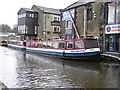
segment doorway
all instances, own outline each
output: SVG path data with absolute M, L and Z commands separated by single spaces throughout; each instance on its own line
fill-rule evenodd
M 114 35 L 106 35 L 106 51 L 113 51 L 114 49 Z
M 120 52 L 120 34 L 117 34 L 116 37 L 116 51 L 119 52 Z

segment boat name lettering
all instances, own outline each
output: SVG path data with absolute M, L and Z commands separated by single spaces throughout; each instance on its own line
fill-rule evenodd
M 73 52 L 80 52 L 84 50 L 79 51 L 81 50 L 79 50 L 75 51 L 70 51 Z

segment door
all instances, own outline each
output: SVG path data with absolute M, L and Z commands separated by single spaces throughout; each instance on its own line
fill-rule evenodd
M 117 52 L 120 51 L 120 35 L 118 35 L 120 34 L 116 35 L 116 50 Z
M 119 44 L 119 53 L 120 51 L 120 34 L 119 36 L 118 42 Z
M 113 51 L 114 49 L 114 35 L 110 35 L 109 38 L 109 51 Z

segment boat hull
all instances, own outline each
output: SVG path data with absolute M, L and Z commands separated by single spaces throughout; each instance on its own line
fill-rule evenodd
M 70 53 L 71 50 L 68 51 L 70 52 L 63 50 L 59 50 L 45 49 L 30 48 L 26 48 L 26 52 L 36 53 L 42 55 L 52 57 L 56 57 L 62 59 L 67 59 L 71 60 L 75 59 L 78 60 L 83 59 L 81 60 L 90 59 L 94 59 L 100 57 L 100 52 L 99 51 L 91 52 L 75 52 L 75 49 L 74 52 L 72 52 Z
M 25 46 L 21 46 L 9 44 L 8 43 L 8 47 L 21 50 L 24 51 L 26 50 L 26 47 Z

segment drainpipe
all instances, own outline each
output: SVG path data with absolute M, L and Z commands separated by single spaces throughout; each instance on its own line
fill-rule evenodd
M 84 38 L 86 38 L 86 26 L 87 22 L 86 24 L 87 18 L 87 11 L 85 6 L 84 11 Z
M 107 20 L 106 22 L 107 18 L 108 14 L 107 16 L 108 11 L 107 13 L 105 12 L 108 10 L 106 4 L 104 4 L 104 28 L 107 24 Z M 106 38 L 105 31 L 104 29 L 103 36 L 103 51 L 106 51 Z
M 116 0 L 114 0 L 114 9 L 115 7 L 114 14 L 114 24 L 116 24 L 116 9 L 117 3 L 116 5 Z M 116 51 L 116 34 L 114 34 L 114 51 Z

